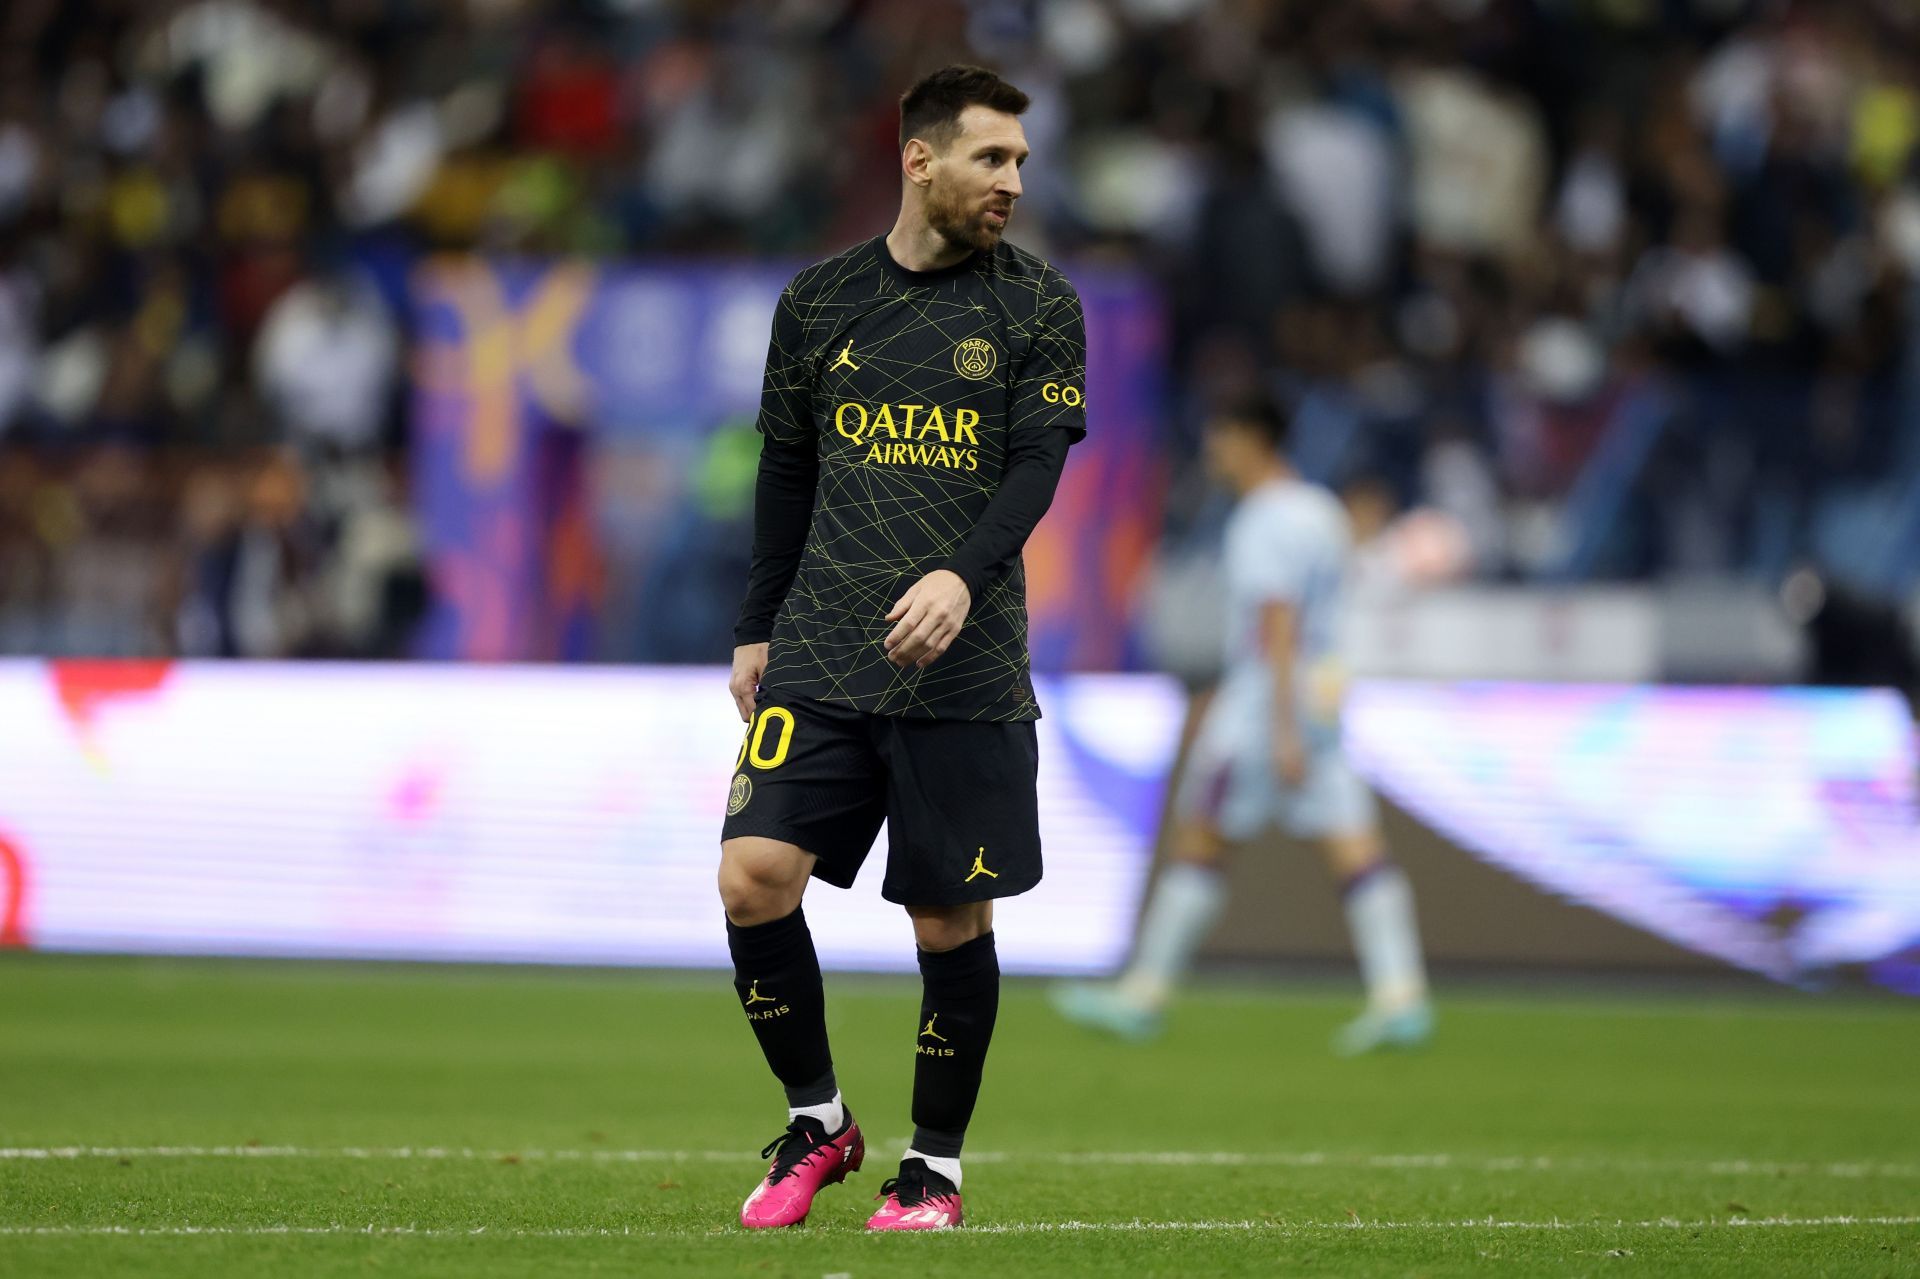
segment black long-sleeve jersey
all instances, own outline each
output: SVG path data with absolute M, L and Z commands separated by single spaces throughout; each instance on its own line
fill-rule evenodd
M 758 425 L 763 436 L 750 583 L 736 629 L 736 643 L 772 642 L 763 684 L 877 714 L 1018 722 L 1039 717 L 1028 668 L 1026 597 L 1020 549 L 1050 502 L 1069 444 L 1085 436 L 1084 327 L 1079 297 L 1062 274 L 1038 257 L 1004 242 L 940 272 L 914 272 L 900 267 L 879 237 L 800 272 L 783 293 L 775 316 Z M 885 657 L 886 613 L 914 581 L 940 567 L 959 573 L 973 594 L 969 618 L 948 652 L 926 669 L 899 670 Z

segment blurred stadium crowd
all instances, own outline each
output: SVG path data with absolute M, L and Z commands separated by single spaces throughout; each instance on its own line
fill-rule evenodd
M 468 0 L 10 0 L 0 17 L 0 652 L 400 655 L 428 587 L 407 509 L 407 273 L 423 254 L 818 256 L 888 226 L 896 206 L 895 95 L 919 70 L 961 57 L 992 63 L 1031 92 L 1034 154 L 1015 237 L 1066 262 L 1124 261 L 1158 278 L 1173 315 L 1167 449 L 1177 462 L 1210 401 L 1267 382 L 1294 406 L 1301 466 L 1378 515 L 1435 510 L 1459 533 L 1463 572 L 1524 580 L 1718 573 L 1776 578 L 1807 556 L 1870 592 L 1904 593 L 1920 563 L 1920 11 L 1896 0 L 1814 3 L 1729 0 L 786 0 L 780 3 Z M 1182 484 L 1171 507 L 1182 518 L 1201 504 Z

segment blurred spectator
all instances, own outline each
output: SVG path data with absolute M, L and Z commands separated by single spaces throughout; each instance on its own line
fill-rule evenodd
M 255 351 L 255 374 L 262 393 L 296 443 L 363 452 L 380 443 L 399 368 L 399 334 L 377 295 L 365 284 L 338 272 L 311 277 L 280 296 L 264 322 Z
M 1410 125 L 1411 215 L 1414 232 L 1426 246 L 1457 253 L 1484 254 L 1499 258 L 1526 253 L 1532 239 L 1546 177 L 1546 151 L 1537 106 L 1511 91 L 1499 92 L 1464 67 L 1432 65 L 1407 72 L 1400 83 L 1401 112 Z
M 37 287 L 27 272 L 17 269 L 0 269 L 0 438 L 24 412 L 30 400 L 39 356 L 38 346 Z
M 306 649 L 317 622 L 313 562 L 317 554 L 317 536 L 307 509 L 306 476 L 289 455 L 271 458 L 223 492 L 209 479 L 191 496 L 196 508 L 187 588 L 179 610 L 180 647 L 190 655 L 269 658 L 296 656 Z

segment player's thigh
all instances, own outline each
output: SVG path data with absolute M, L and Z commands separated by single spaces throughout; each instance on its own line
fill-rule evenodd
M 1182 860 L 1217 862 L 1228 844 L 1251 840 L 1271 822 L 1277 785 L 1265 740 L 1239 713 L 1216 698 L 1192 745 L 1176 787 L 1173 814 L 1175 841 L 1171 852 Z
M 763 690 L 737 755 L 722 832 L 723 846 L 747 838 L 795 848 L 812 858 L 808 873 L 840 887 L 850 887 L 885 817 L 885 772 L 868 739 L 864 714 L 845 708 L 785 695 L 778 690 Z
M 881 893 L 887 900 L 910 906 L 947 906 L 1017 895 L 1037 885 L 1043 874 L 1037 800 L 1038 733 L 1032 721 L 1015 723 L 876 719 L 877 744 L 888 768 L 888 869 Z
M 1309 756 L 1307 774 L 1300 786 L 1288 788 L 1280 796 L 1279 824 L 1291 835 L 1315 842 L 1333 875 L 1344 876 L 1363 870 L 1379 858 L 1378 811 L 1372 793 L 1337 746 L 1313 751 Z

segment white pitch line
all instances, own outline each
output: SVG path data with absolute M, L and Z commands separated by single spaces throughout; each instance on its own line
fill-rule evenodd
M 1714 1175 L 1804 1175 L 1840 1178 L 1920 1178 L 1920 1164 L 1861 1161 L 1802 1162 L 1741 1159 L 1698 1160 L 1624 1159 L 1578 1156 L 1474 1156 L 1443 1153 L 1413 1154 L 1365 1154 L 1322 1152 L 1141 1151 L 1035 1152 L 986 1151 L 967 1154 L 969 1163 L 1026 1163 L 1149 1166 L 1349 1167 L 1382 1170 L 1444 1170 L 1495 1173 L 1510 1172 L 1672 1171 Z M 0 1148 L 0 1160 L 161 1159 L 225 1158 L 556 1162 L 619 1163 L 761 1163 L 751 1151 L 553 1149 L 496 1150 L 432 1146 L 318 1148 L 282 1145 L 207 1146 L 187 1145 L 125 1147 L 73 1146 Z
M 1004 1235 L 1069 1233 L 1244 1232 L 1286 1237 L 1373 1231 L 1406 1232 L 1447 1232 L 1485 1230 L 1531 1232 L 1564 1232 L 1590 1230 L 1633 1230 L 1782 1229 L 1920 1225 L 1920 1216 L 1841 1216 L 1570 1221 L 1558 1219 L 1532 1221 L 1491 1218 L 1420 1221 L 1365 1221 L 1167 1220 L 1012 1222 L 962 1227 L 958 1233 Z M 440 1239 L 496 1238 L 513 1240 L 750 1238 L 754 1233 L 726 1226 L 700 1230 L 651 1230 L 622 1227 L 515 1229 L 330 1224 L 317 1227 L 286 1224 L 238 1226 L 203 1225 L 145 1226 L 97 1225 L 0 1226 L 0 1237 L 194 1237 L 357 1236 Z M 817 1233 L 843 1235 L 855 1232 L 831 1230 Z

